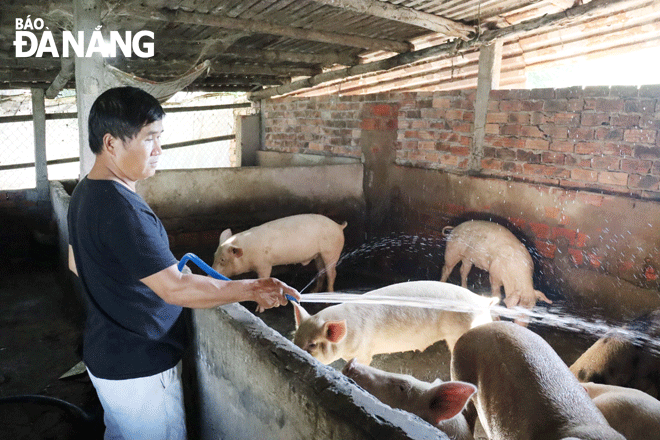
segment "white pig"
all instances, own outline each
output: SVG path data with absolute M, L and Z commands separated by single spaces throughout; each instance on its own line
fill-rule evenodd
M 474 418 L 468 423 L 463 411 L 469 399 L 476 391 L 476 386 L 463 382 L 443 382 L 439 379 L 431 383 L 419 380 L 409 375 L 391 373 L 357 363 L 353 358 L 343 369 L 343 374 L 355 381 L 358 385 L 392 408 L 401 409 L 416 415 L 433 425 L 455 440 L 473 440 Z
M 346 303 L 330 306 L 311 316 L 300 306 L 294 303 L 296 330 L 293 341 L 296 345 L 309 353 L 325 365 L 339 359 L 357 358 L 360 363 L 369 365 L 374 354 L 399 352 L 411 350 L 423 350 L 439 340 L 445 340 L 451 351 L 456 341 L 463 333 L 476 325 L 491 321 L 490 308 L 496 303 L 493 299 L 477 295 L 459 286 L 435 281 L 415 281 L 391 285 L 366 293 L 362 296 L 387 296 L 428 298 L 437 299 L 439 304 L 447 303 L 447 310 L 398 305 Z M 460 307 L 460 311 L 451 311 L 452 306 Z
M 501 286 L 505 289 L 505 303 L 508 308 L 519 306 L 528 309 L 532 309 L 538 300 L 553 303 L 543 293 L 533 288 L 533 260 L 524 245 L 507 229 L 499 224 L 487 221 L 472 220 L 462 223 L 455 228 L 449 227 L 443 228 L 443 236 L 451 231 L 447 238 L 444 266 L 442 270 L 441 281 L 446 281 L 457 263 L 462 262 L 460 271 L 461 277 L 461 285 L 467 288 L 467 277 L 473 265 L 489 272 L 489 278 L 493 297 L 501 298 Z
M 660 440 L 660 401 L 641 391 L 635 389 L 611 385 L 597 384 L 591 382 L 582 384 L 597 407 L 608 421 L 609 425 L 625 436 L 626 440 Z
M 259 278 L 269 277 L 273 266 L 300 263 L 307 266 L 314 259 L 319 273 L 315 291 L 321 290 L 324 272 L 327 278 L 327 291 L 333 291 L 336 274 L 336 264 L 341 254 L 344 244 L 343 230 L 348 223 L 338 224 L 324 216 L 316 214 L 302 214 L 282 218 L 268 222 L 232 236 L 231 229 L 224 230 L 220 236 L 219 245 L 214 255 L 213 269 L 228 277 L 252 271 L 256 272 Z
M 580 382 L 593 382 L 638 389 L 656 398 L 660 398 L 660 353 L 657 345 L 660 338 L 660 309 L 635 319 L 621 329 L 613 329 L 609 331 L 589 348 L 571 365 L 570 369 Z
M 544 339 L 527 328 L 508 322 L 493 322 L 475 328 L 467 332 L 457 341 L 451 361 L 451 379 L 474 384 L 477 388 L 475 403 L 480 421 L 489 439 L 526 440 L 558 440 L 562 439 L 601 440 L 626 440 L 623 436 L 612 428 L 563 361 Z

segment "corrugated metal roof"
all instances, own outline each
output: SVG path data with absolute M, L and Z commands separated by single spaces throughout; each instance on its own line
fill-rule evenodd
M 172 79 L 204 60 L 211 60 L 209 75 L 192 83 L 187 90 L 216 90 L 253 91 L 294 82 L 301 77 L 315 77 L 322 72 L 366 64 L 404 52 L 466 40 L 470 43 L 452 56 L 450 51 L 379 73 L 365 73 L 357 77 L 327 83 L 297 94 L 340 93 L 369 93 L 381 90 L 429 90 L 475 86 L 480 38 L 495 29 L 508 30 L 515 25 L 565 11 L 572 12 L 580 9 L 583 2 L 569 0 L 293 0 L 150 0 L 149 2 L 123 1 L 101 2 L 102 21 L 104 31 L 154 31 L 155 55 L 149 59 L 119 57 L 106 59 L 107 63 L 134 75 L 156 81 Z M 523 86 L 525 69 L 554 64 L 569 58 L 591 57 L 639 46 L 659 44 L 660 1 L 622 0 L 594 0 L 583 4 L 603 7 L 558 25 L 533 29 L 506 39 L 503 50 L 501 87 Z M 73 1 L 39 2 L 24 0 L 4 0 L 0 6 L 0 87 L 48 86 L 60 70 L 60 59 L 49 56 L 16 58 L 14 45 L 15 18 L 42 17 L 60 39 L 62 30 L 73 30 Z M 425 20 L 429 18 L 452 20 L 459 29 L 460 38 L 430 31 Z M 386 8 L 386 18 L 362 7 Z M 400 11 L 420 17 L 400 22 Z M 465 29 L 475 31 L 468 36 Z

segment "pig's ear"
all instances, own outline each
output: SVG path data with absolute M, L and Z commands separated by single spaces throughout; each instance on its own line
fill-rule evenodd
M 323 332 L 329 342 L 338 343 L 342 341 L 346 335 L 347 331 L 347 327 L 346 320 L 340 321 L 330 321 L 325 323 L 324 326 Z
M 428 392 L 430 397 L 428 409 L 430 412 L 430 420 L 436 425 L 441 421 L 449 419 L 459 414 L 463 409 L 470 398 L 477 390 L 474 385 L 464 382 L 453 381 L 442 383 L 432 388 Z
M 310 316 L 303 307 L 296 303 L 292 301 L 291 302 L 292 306 L 293 304 L 294 310 L 295 326 L 297 330 L 302 322 L 310 317 Z
M 219 243 L 221 244 L 233 235 L 230 229 L 225 229 L 221 234 L 219 239 Z
M 230 246 L 229 249 L 231 254 L 236 257 L 239 258 L 243 256 L 243 252 L 242 248 L 237 247 L 233 246 Z

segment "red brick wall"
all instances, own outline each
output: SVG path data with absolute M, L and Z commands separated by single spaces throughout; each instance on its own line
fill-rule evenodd
M 660 86 L 635 87 L 602 87 L 524 90 L 495 90 L 490 98 L 481 175 L 491 176 L 575 189 L 586 188 L 650 199 L 660 199 Z M 265 103 L 263 110 L 265 129 L 265 149 L 299 153 L 316 153 L 360 157 L 359 145 L 362 130 L 397 130 L 396 164 L 462 173 L 467 170 L 473 139 L 475 90 L 445 92 L 386 94 L 338 97 L 290 98 Z M 390 114 L 390 108 L 398 108 L 398 115 Z
M 475 90 L 338 97 L 291 98 L 265 103 L 263 112 L 266 134 L 265 148 L 271 150 L 371 157 L 396 163 L 397 167 L 389 171 L 397 182 L 381 179 L 380 204 L 393 209 L 386 221 L 392 231 L 437 238 L 443 226 L 469 214 L 492 215 L 515 224 L 530 239 L 541 257 L 550 261 L 567 254 L 575 267 L 607 272 L 637 284 L 660 283 L 653 277 L 660 269 L 660 235 L 655 222 L 660 196 L 660 86 L 644 86 L 492 91 L 490 98 L 481 170 L 468 174 L 473 142 Z M 373 131 L 384 133 L 395 131 L 395 136 L 374 136 Z M 387 146 L 373 139 L 396 139 Z

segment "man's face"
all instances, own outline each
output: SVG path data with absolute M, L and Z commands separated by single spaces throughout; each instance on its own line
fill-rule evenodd
M 158 120 L 143 127 L 135 137 L 129 140 L 124 141 L 115 138 L 115 152 L 114 161 L 119 173 L 121 174 L 120 178 L 134 182 L 145 179 L 154 175 L 156 170 L 159 157 L 162 152 L 160 138 L 163 131 L 162 120 Z

